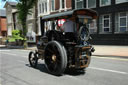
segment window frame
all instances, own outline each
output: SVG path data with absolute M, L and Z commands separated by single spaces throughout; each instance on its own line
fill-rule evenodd
M 117 2 L 117 0 L 115 0 L 116 5 L 117 4 L 126 3 L 128 2 Z
M 128 12 L 119 12 L 118 15 L 118 24 L 119 22 L 118 27 L 118 32 L 123 32 L 119 29 L 122 27 L 126 27 L 126 31 L 128 31 Z M 120 26 L 120 22 L 121 18 L 126 18 L 126 26 Z M 123 17 L 119 15 L 122 13 L 126 13 L 126 16 L 123 16 Z
M 89 7 L 88 1 L 90 0 L 86 0 L 86 8 L 96 8 L 96 4 L 95 2 L 95 6 L 93 7 Z M 96 0 L 94 1 L 96 2 Z
M 61 0 L 62 4 L 62 9 L 66 8 L 65 7 L 65 0 L 64 1 L 63 3 L 63 0 Z M 64 8 L 63 6 L 64 4 Z
M 110 0 L 110 4 L 106 5 L 101 4 L 101 1 L 103 0 L 100 0 L 100 7 L 104 6 L 108 6 L 111 5 L 111 0 Z
M 48 7 L 48 0 L 45 0 L 38 2 L 39 7 L 38 5 L 39 9 L 38 7 L 39 15 L 41 14 L 43 14 L 47 13 L 49 8 Z
M 41 13 L 44 13 L 45 12 L 45 8 L 43 7 L 45 7 L 44 2 L 41 3 L 42 7 L 41 5 L 42 9 Z
M 59 11 L 64 10 L 66 10 L 67 9 L 66 4 L 66 0 L 60 0 L 59 6 L 60 5 Z M 64 1 L 64 2 L 63 3 L 63 1 Z M 63 8 L 63 6 L 64 6 L 64 7 Z
M 102 15 L 102 32 L 105 33 L 110 33 L 111 31 L 111 14 L 106 14 L 104 15 Z M 104 27 L 104 20 L 109 20 L 109 26 L 108 27 Z M 109 17 L 110 18 L 104 19 L 104 16 L 105 16 L 108 15 Z M 104 30 L 105 28 L 109 28 L 109 31 L 106 31 Z
M 42 13 L 41 7 L 41 3 L 39 3 L 39 14 Z
M 48 9 L 47 5 L 48 5 L 47 1 L 45 2 L 44 3 L 44 10 L 46 14 L 48 10 L 47 7 Z
M 75 3 L 75 9 L 79 9 L 81 8 L 77 8 L 77 3 L 82 1 L 83 2 L 85 1 L 83 0 L 78 1 L 76 0 Z M 84 8 L 84 4 L 82 4 L 82 8 Z
M 55 0 L 51 0 L 51 2 L 50 11 L 53 12 L 55 11 Z M 54 2 L 54 10 L 52 7 L 52 2 Z M 53 9 L 53 10 L 52 11 L 52 9 Z

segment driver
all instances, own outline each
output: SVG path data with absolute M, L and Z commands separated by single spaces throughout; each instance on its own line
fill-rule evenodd
M 62 31 L 66 33 L 67 32 L 75 32 L 75 26 L 76 28 L 75 23 L 74 21 L 73 23 L 74 19 L 72 18 L 68 19 L 67 18 L 66 23 L 65 21 L 62 27 Z
M 64 23 L 61 30 L 64 32 L 65 36 L 65 38 L 70 40 L 71 41 L 75 41 L 76 43 L 76 37 L 75 39 L 76 33 L 75 35 L 76 31 L 75 28 L 76 30 L 76 25 L 74 21 L 76 20 L 73 18 L 69 18 L 71 19 L 67 19 L 65 23 L 64 21 Z

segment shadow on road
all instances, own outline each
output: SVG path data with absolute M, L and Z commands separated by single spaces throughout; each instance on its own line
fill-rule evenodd
M 46 69 L 45 64 L 37 64 L 37 67 L 33 69 L 41 70 L 39 71 L 47 73 L 49 74 L 47 68 Z M 32 67 L 28 64 L 25 65 L 32 68 L 34 67 Z
M 64 72 L 66 75 L 77 76 L 78 76 L 86 74 L 86 70 L 82 70 L 70 69 L 71 70 L 67 70 Z
M 66 70 L 64 73 L 64 75 L 68 75 L 75 76 L 84 75 L 86 73 L 85 70 L 77 70 L 74 69 L 70 70 Z M 52 74 L 49 73 L 45 65 L 46 64 L 38 64 L 36 68 L 33 68 L 39 70 L 42 72 L 52 75 Z M 28 64 L 25 65 L 32 68 L 34 67 L 32 67 Z M 58 77 L 59 77 L 59 76 L 58 75 Z

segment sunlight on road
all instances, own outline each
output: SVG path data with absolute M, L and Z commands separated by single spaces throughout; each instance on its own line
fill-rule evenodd
M 88 67 L 88 68 L 96 70 L 104 71 L 109 72 L 122 74 L 128 74 L 127 72 L 125 72 L 114 70 L 101 68 L 93 67 Z
M 93 58 L 106 59 L 117 60 L 124 61 L 128 61 L 128 59 L 124 58 L 120 58 L 108 57 L 102 57 L 96 56 L 92 56 Z

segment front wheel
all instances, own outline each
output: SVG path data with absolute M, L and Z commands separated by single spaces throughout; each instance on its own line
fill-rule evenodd
M 28 59 L 31 67 L 32 67 L 36 68 L 38 61 L 38 59 L 36 53 L 35 54 L 32 50 L 29 54 L 29 58 Z
M 66 51 L 63 45 L 62 46 L 59 42 L 55 41 L 50 41 L 52 42 L 49 42 L 45 49 L 45 63 L 48 70 L 51 74 L 56 75 L 62 75 L 62 74 L 65 70 L 67 66 L 67 56 Z

